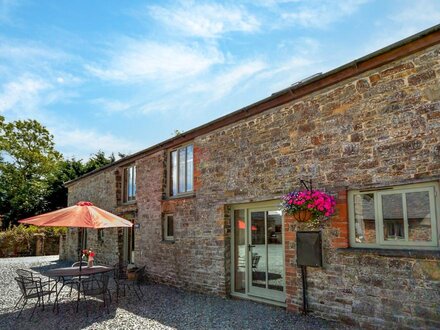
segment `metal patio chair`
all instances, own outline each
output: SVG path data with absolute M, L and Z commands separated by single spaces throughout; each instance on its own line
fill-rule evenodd
M 95 297 L 102 296 L 104 307 L 106 307 L 108 313 L 109 311 L 108 305 L 106 302 L 106 297 L 108 294 L 109 302 L 111 304 L 111 296 L 110 292 L 108 288 L 109 279 L 109 275 L 103 274 L 100 276 L 91 277 L 81 281 L 82 291 L 85 301 L 87 296 L 91 296 Z M 87 314 L 88 316 L 88 309 Z
M 142 267 L 136 270 L 134 275 L 135 279 L 131 280 L 128 279 L 127 266 L 126 264 L 115 264 L 114 267 L 114 278 L 116 285 L 116 291 L 117 295 L 116 302 L 119 298 L 119 293 L 123 288 L 124 297 L 126 294 L 126 287 L 130 290 L 133 289 L 138 299 L 141 301 L 144 295 L 140 285 L 145 275 L 145 266 Z
M 19 278 L 21 278 L 30 281 L 36 280 L 40 282 L 42 287 L 46 287 L 50 289 L 51 285 L 51 280 L 52 279 L 43 277 L 39 274 L 33 272 L 29 270 L 23 269 L 17 269 L 16 272 Z M 14 309 L 15 308 L 16 308 L 23 298 L 23 294 L 15 305 Z M 48 300 L 50 300 L 50 296 L 49 294 Z M 52 284 L 55 285 L 55 283 Z
M 21 314 L 29 299 L 37 299 L 31 314 L 30 320 L 34 314 L 36 307 L 42 305 L 44 311 L 44 297 L 49 296 L 54 292 L 56 295 L 56 291 L 47 286 L 43 286 L 41 279 L 37 278 L 33 279 L 21 277 L 16 277 L 15 279 L 21 291 L 22 297 L 17 303 L 14 308 L 17 308 L 18 304 L 22 299 L 24 302 L 17 317 L 18 319 Z

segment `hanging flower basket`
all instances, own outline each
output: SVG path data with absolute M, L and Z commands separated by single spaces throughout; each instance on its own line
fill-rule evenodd
M 319 222 L 327 219 L 334 214 L 336 202 L 335 203 L 334 197 L 320 190 L 305 190 L 301 191 L 294 191 L 287 194 L 282 197 L 282 209 L 285 214 L 292 215 L 295 220 L 299 222 Z
M 296 221 L 301 222 L 306 222 L 311 220 L 313 216 L 312 212 L 308 210 L 299 210 L 293 213 L 292 212 L 292 216 Z

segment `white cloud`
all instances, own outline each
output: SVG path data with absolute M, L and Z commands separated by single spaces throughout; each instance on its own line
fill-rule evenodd
M 238 65 L 227 71 L 217 75 L 209 81 L 202 81 L 190 88 L 190 92 L 204 92 L 208 94 L 207 99 L 212 102 L 220 99 L 231 92 L 236 86 L 244 84 L 246 80 L 250 79 L 252 77 L 257 73 L 262 71 L 267 67 L 266 63 L 260 60 L 254 60 Z
M 364 4 L 370 0 L 356 0 L 334 1 L 327 0 L 325 1 L 304 1 L 295 3 L 295 5 L 284 8 L 282 5 L 288 3 L 285 1 L 281 1 L 281 5 L 279 11 L 281 18 L 284 22 L 284 24 L 291 24 L 309 28 L 310 27 L 317 28 L 324 27 L 354 13 Z M 273 5 L 280 5 L 280 1 L 275 1 Z
M 28 76 L 22 76 L 15 80 L 7 83 L 3 86 L 0 96 L 0 113 L 11 112 L 16 113 L 14 114 L 20 113 L 24 115 L 32 113 L 36 110 L 41 102 L 48 102 L 42 99 L 41 94 L 52 87 L 49 83 L 39 78 Z
M 440 21 L 440 1 L 419 0 L 417 1 L 411 1 L 406 3 L 405 7 L 397 12 L 393 13 L 390 17 L 390 19 L 398 23 L 403 23 L 406 25 L 415 26 L 411 29 L 416 29 L 410 33 L 414 33 L 419 32 L 421 28 L 426 28 L 439 23 Z
M 102 98 L 98 98 L 91 101 L 92 104 L 95 104 L 99 106 L 104 109 L 104 111 L 109 113 L 124 112 L 128 110 L 133 107 L 133 105 L 129 103 L 116 100 Z
M 365 42 L 367 46 L 362 49 L 363 53 L 369 53 L 375 51 L 419 32 L 439 23 L 440 21 L 440 1 L 436 0 L 420 0 L 416 2 L 410 0 L 408 1 L 400 1 L 400 6 L 398 9 L 394 9 L 387 17 L 387 33 L 383 33 L 384 23 L 380 22 L 377 22 L 378 31 L 371 36 L 369 42 Z
M 149 7 L 149 12 L 152 17 L 175 30 L 179 30 L 186 35 L 195 37 L 212 38 L 218 37 L 225 33 L 238 31 L 241 32 L 253 32 L 259 29 L 260 24 L 256 17 L 247 12 L 243 7 L 234 5 L 228 5 L 209 3 L 202 4 L 191 1 L 182 3 L 175 7 L 169 7 L 153 6 Z
M 127 82 L 137 82 L 147 80 L 158 80 L 179 79 L 190 76 L 196 75 L 210 68 L 212 65 L 222 63 L 224 60 L 223 54 L 216 48 L 211 46 L 202 46 L 195 44 L 190 46 L 177 43 L 163 44 L 147 40 L 134 40 L 132 39 L 117 47 L 122 51 L 114 51 L 108 62 L 97 65 L 86 65 L 86 67 L 91 73 L 104 80 Z
M 146 147 L 145 145 L 140 145 L 133 141 L 117 137 L 109 133 L 102 133 L 95 130 L 73 128 L 65 125 L 50 127 L 50 129 L 55 138 L 56 147 L 63 150 L 63 154 L 67 157 L 73 157 L 81 159 L 88 159 L 91 154 L 95 153 L 99 150 L 103 151 L 107 154 L 120 152 L 129 154 L 140 150 Z

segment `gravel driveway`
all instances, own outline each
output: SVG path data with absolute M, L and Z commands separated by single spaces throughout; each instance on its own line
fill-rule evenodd
M 46 256 L 44 257 L 32 257 L 0 259 L 0 329 L 151 329 L 337 329 L 341 329 L 342 325 L 311 317 L 306 317 L 288 313 L 284 309 L 242 300 L 232 300 L 214 296 L 192 293 L 161 285 L 152 284 L 143 286 L 145 296 L 142 302 L 128 292 L 126 297 L 122 297 L 117 305 L 114 298 L 110 308 L 110 314 L 103 308 L 101 301 L 88 301 L 80 305 L 79 313 L 75 313 L 74 293 L 70 299 L 67 294 L 61 301 L 59 314 L 53 314 L 51 305 L 43 311 L 41 307 L 37 307 L 33 318 L 29 320 L 32 305 L 32 300 L 28 303 L 20 318 L 16 319 L 18 311 L 13 308 L 20 295 L 18 287 L 14 280 L 15 270 L 19 268 L 30 269 L 39 272 L 52 268 L 68 266 L 65 262 L 58 261 L 58 256 Z M 86 316 L 86 308 L 90 310 Z

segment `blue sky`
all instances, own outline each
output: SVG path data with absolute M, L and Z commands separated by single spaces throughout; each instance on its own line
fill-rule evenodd
M 28 118 L 37 119 L 47 127 L 54 136 L 57 149 L 67 156 L 85 159 L 96 151 L 132 153 L 171 137 L 175 129 L 185 131 L 248 105 L 313 74 L 327 71 L 434 25 L 440 23 L 440 1 L 418 0 L 359 0 L 331 1 L 303 0 L 195 1 L 171 1 L 47 0 L 0 0 L 0 113 L 9 121 Z

